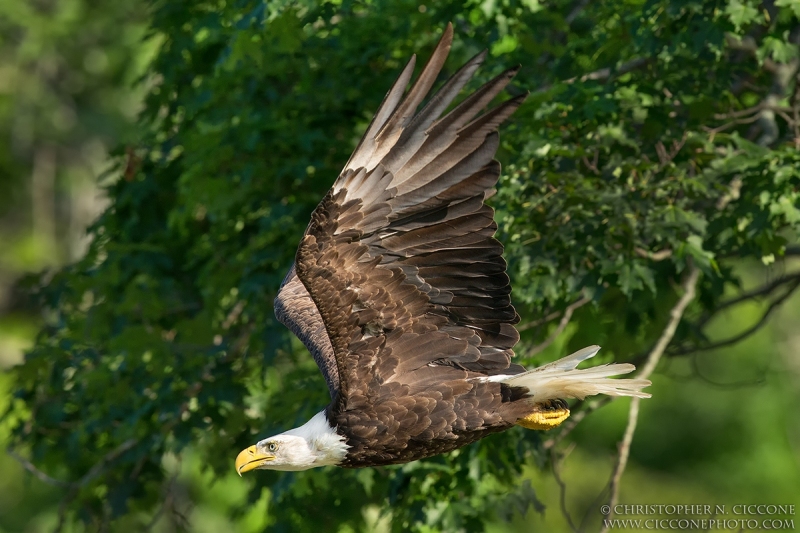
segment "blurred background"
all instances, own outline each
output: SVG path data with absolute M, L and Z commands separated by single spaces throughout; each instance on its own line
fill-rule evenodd
M 11 0 L 0 5 L 0 368 L 0 403 L 4 411 L 11 401 L 11 376 L 5 371 L 22 362 L 24 352 L 31 347 L 43 321 L 43 312 L 22 286 L 26 275 L 52 271 L 83 256 L 88 244 L 87 228 L 108 204 L 99 182 L 119 178 L 119 172 L 110 174 L 109 151 L 135 137 L 137 115 L 142 109 L 146 88 L 140 81 L 155 50 L 155 42 L 145 40 L 147 21 L 144 4 L 77 0 L 34 2 Z M 51 531 L 54 527 L 59 496 L 21 469 L 20 464 L 4 453 L 0 459 L 0 527 L 4 531 Z M 8 445 L 8 418 L 0 430 L 4 450 Z
M 151 12 L 163 17 L 168 2 L 85 0 L 4 0 L 0 5 L 0 370 L 0 410 L 8 413 L 0 423 L 0 444 L 6 449 L 19 419 L 7 408 L 17 402 L 14 366 L 19 365 L 53 312 L 30 295 L 28 289 L 84 256 L 91 242 L 86 230 L 109 205 L 107 187 L 120 182 L 136 159 L 129 147 L 138 146 L 147 126 L 139 119 L 149 92 L 161 82 L 149 66 L 165 41 L 165 28 L 151 29 Z M 800 296 L 795 292 L 770 314 L 765 326 L 738 344 L 665 359 L 653 379 L 652 399 L 644 401 L 618 501 L 625 504 L 791 504 L 800 505 Z M 527 460 L 516 482 L 536 494 L 505 517 L 489 516 L 482 525 L 488 531 L 551 531 L 596 530 L 628 413 L 628 400 L 619 400 L 597 410 L 580 423 L 560 449 L 556 475 L 546 453 Z M 165 470 L 175 473 L 167 491 L 155 492 L 157 500 L 173 500 L 170 513 L 130 510 L 147 517 L 120 530 L 166 530 L 263 532 L 271 523 L 270 483 L 255 476 L 242 481 L 231 469 L 226 475 L 204 468 L 204 454 L 190 446 L 162 458 Z M 39 478 L 24 468 L 25 454 L 0 454 L 0 532 L 102 531 L 96 524 L 82 525 L 80 516 L 61 525 L 60 506 L 66 490 Z M 466 3 L 442 8 L 428 31 L 430 43 L 440 30 L 439 20 L 482 12 L 480 24 L 502 28 L 492 33 L 469 37 L 486 43 L 497 57 L 510 47 L 515 27 L 509 14 L 517 11 L 565 19 L 587 2 L 533 2 Z M 775 262 L 743 257 L 728 263 L 746 288 L 761 286 L 799 268 L 800 262 L 789 257 Z M 716 314 L 704 331 L 712 342 L 759 322 L 768 304 L 754 300 Z M 578 326 L 571 324 L 536 359 L 541 362 L 563 356 Z M 391 521 L 378 504 L 363 509 L 363 530 L 388 531 Z M 732 15 L 725 21 L 732 29 L 739 5 L 762 13 L 760 3 L 731 0 L 711 8 Z M 682 2 L 623 2 L 632 9 L 683 6 Z M 419 21 L 432 14 L 411 3 L 402 5 Z M 800 3 L 788 1 L 786 9 L 800 10 Z M 64 471 L 49 463 L 54 478 Z M 431 526 L 427 531 L 447 530 L 446 526 Z M 499 443 L 504 434 L 489 439 Z M 332 174 L 318 179 L 331 182 Z

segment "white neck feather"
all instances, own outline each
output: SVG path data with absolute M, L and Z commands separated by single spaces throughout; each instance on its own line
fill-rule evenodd
M 346 455 L 348 448 L 344 438 L 331 427 L 323 410 L 309 420 L 306 424 L 283 433 L 265 441 L 284 441 L 288 446 L 282 446 L 283 464 L 271 464 L 267 468 L 286 470 L 303 470 L 320 466 L 337 465 L 342 462 Z
M 311 418 L 308 422 L 301 426 L 287 431 L 282 434 L 287 435 L 291 435 L 303 437 L 311 444 L 315 444 L 318 449 L 327 449 L 331 448 L 340 449 L 342 453 L 346 453 L 347 447 L 344 443 L 344 438 L 338 434 L 334 428 L 330 426 L 324 411 L 320 411 Z

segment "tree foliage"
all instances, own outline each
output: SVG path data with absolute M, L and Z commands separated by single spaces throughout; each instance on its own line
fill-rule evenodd
M 326 403 L 326 387 L 309 355 L 273 318 L 271 304 L 311 212 L 344 164 L 388 87 L 412 52 L 426 57 L 448 20 L 455 22 L 457 39 L 446 68 L 450 73 L 486 45 L 492 53 L 477 82 L 517 63 L 523 66 L 507 92 L 532 94 L 501 134 L 504 171 L 494 203 L 523 329 L 519 363 L 532 364 L 542 344 L 570 318 L 576 327 L 567 348 L 601 343 L 605 359 L 640 360 L 660 335 L 688 264 L 702 270 L 698 297 L 665 355 L 676 356 L 711 347 L 703 327 L 718 310 L 737 304 L 725 296 L 741 285 L 734 261 L 752 257 L 769 264 L 794 253 L 800 221 L 800 100 L 797 86 L 800 4 L 796 2 L 628 0 L 622 10 L 618 1 L 513 1 L 421 4 L 407 1 L 155 2 L 150 5 L 151 31 L 162 43 L 150 68 L 152 85 L 139 124 L 142 133 L 132 150 L 119 149 L 115 160 L 123 177 L 106 188 L 112 204 L 90 229 L 94 240 L 86 256 L 40 285 L 39 294 L 52 315 L 24 363 L 14 370 L 19 388 L 7 416 L 15 420 L 15 444 L 27 447 L 37 468 L 65 480 L 64 515 L 98 525 L 119 519 L 130 525 L 159 510 L 170 475 L 168 462 L 192 447 L 215 477 L 230 470 L 236 453 L 260 436 L 300 424 Z M 269 488 L 268 521 L 276 530 L 326 530 L 331 523 L 361 529 L 369 506 L 387 509 L 394 530 L 476 530 L 488 516 L 503 519 L 538 503 L 533 488 L 516 481 L 523 465 L 541 459 L 542 435 L 517 428 L 442 457 L 393 468 L 254 475 L 250 501 Z M 738 301 L 760 296 L 780 299 L 800 285 L 800 276 L 789 274 Z

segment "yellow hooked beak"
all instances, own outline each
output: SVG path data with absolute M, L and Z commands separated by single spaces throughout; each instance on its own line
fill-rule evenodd
M 235 461 L 235 467 L 237 472 L 240 476 L 244 473 L 257 468 L 271 461 L 275 460 L 275 456 L 273 454 L 263 453 L 258 450 L 256 445 L 253 445 L 242 451 L 237 457 Z

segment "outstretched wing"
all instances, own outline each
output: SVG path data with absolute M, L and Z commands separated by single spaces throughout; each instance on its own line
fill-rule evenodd
M 413 57 L 384 100 L 347 166 L 314 212 L 296 256 L 296 273 L 319 312 L 307 324 L 324 324 L 330 346 L 318 338 L 309 345 L 330 384 L 338 380 L 338 407 L 362 402 L 380 385 L 393 381 L 423 388 L 440 379 L 442 366 L 486 375 L 521 372 L 523 368 L 509 363 L 519 336 L 513 325 L 519 319 L 510 302 L 510 287 L 500 244 L 493 236 L 496 230 L 492 209 L 484 204 L 499 176 L 500 164 L 493 160 L 498 144 L 497 126 L 521 104 L 526 95 L 513 98 L 475 118 L 514 76 L 516 68 L 505 72 L 468 97 L 444 117 L 440 117 L 485 58 L 483 52 L 464 65 L 418 113 L 417 109 L 430 90 L 448 54 L 453 36 L 450 24 L 416 83 L 402 98 L 415 64 Z M 292 286 L 290 274 L 278 298 Z

